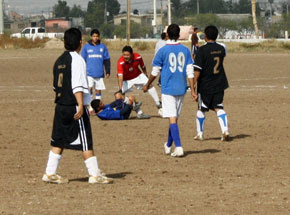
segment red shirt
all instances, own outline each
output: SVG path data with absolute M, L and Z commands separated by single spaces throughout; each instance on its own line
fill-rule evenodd
M 122 55 L 120 58 L 117 64 L 117 74 L 123 74 L 123 79 L 124 81 L 133 79 L 137 77 L 142 73 L 139 68 L 139 65 L 141 68 L 145 68 L 144 62 L 141 56 L 137 53 L 133 53 L 133 55 L 132 59 L 130 63 L 125 62 L 125 61 Z

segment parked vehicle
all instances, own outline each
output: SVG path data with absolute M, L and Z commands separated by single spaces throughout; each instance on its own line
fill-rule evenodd
M 43 39 L 44 38 L 62 38 L 64 37 L 64 33 L 47 33 L 45 30 L 45 28 L 39 27 L 30 27 L 23 29 L 24 30 L 20 33 L 17 33 L 11 34 L 11 38 L 22 38 L 33 39 L 33 40 L 37 38 Z

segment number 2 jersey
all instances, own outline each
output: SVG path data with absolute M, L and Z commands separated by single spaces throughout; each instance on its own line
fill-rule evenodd
M 208 42 L 197 50 L 194 67 L 194 71 L 199 71 L 200 73 L 197 86 L 197 92 L 203 94 L 211 94 L 219 92 L 224 90 L 228 87 L 228 83 L 226 75 L 224 69 L 223 62 L 226 55 L 226 51 L 225 46 L 216 42 Z
M 167 44 L 161 48 L 159 50 L 155 56 L 153 62 L 153 67 L 158 67 L 161 71 L 161 86 L 162 86 L 161 90 L 162 94 L 177 96 L 178 95 L 183 95 L 186 93 L 187 83 L 187 71 L 190 70 L 193 74 L 192 67 L 193 61 L 191 55 L 190 50 L 183 45 L 173 41 L 167 41 Z

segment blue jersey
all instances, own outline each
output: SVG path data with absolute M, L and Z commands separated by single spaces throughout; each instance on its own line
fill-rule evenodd
M 124 118 L 125 117 L 121 115 L 120 110 L 116 108 L 112 108 L 110 105 L 106 105 L 104 109 L 96 115 L 101 119 L 104 120 L 123 120 Z
M 97 45 L 94 45 L 90 42 L 84 46 L 81 53 L 82 56 L 86 62 L 87 69 L 87 75 L 94 78 L 100 78 L 104 77 L 104 60 L 110 59 L 110 57 L 107 48 L 104 44 L 101 43 Z
M 159 49 L 159 50 L 155 56 L 153 62 L 153 67 L 158 67 L 162 68 L 161 71 L 161 84 L 162 88 L 161 90 L 162 94 L 171 95 L 183 95 L 186 93 L 187 83 L 187 78 L 186 69 L 188 65 L 192 65 L 193 62 L 190 51 L 187 47 L 178 43 L 170 41 L 166 45 Z

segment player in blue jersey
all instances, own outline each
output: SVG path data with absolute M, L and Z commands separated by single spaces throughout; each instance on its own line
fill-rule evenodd
M 228 83 L 224 68 L 223 63 L 226 53 L 225 45 L 215 42 L 218 35 L 218 29 L 214 26 L 210 25 L 205 28 L 205 39 L 207 43 L 198 49 L 196 55 L 194 69 L 194 85 L 197 81 L 197 93 L 195 88 L 194 91 L 194 95 L 197 101 L 198 99 L 198 108 L 196 120 L 197 130 L 197 134 L 193 139 L 199 140 L 203 140 L 204 127 L 205 117 L 205 112 L 209 111 L 210 109 L 215 111 L 219 120 L 220 127 L 221 127 L 222 134 L 221 141 L 228 141 L 230 137 L 229 138 L 229 133 L 227 115 L 224 109 L 223 104 L 224 90 L 228 88 Z
M 191 88 L 193 88 L 193 79 L 194 75 L 193 70 L 193 62 L 190 51 L 187 47 L 177 42 L 181 30 L 177 24 L 172 24 L 168 27 L 167 32 L 169 39 L 166 45 L 158 51 L 153 60 L 153 69 L 147 83 L 143 88 L 144 92 L 146 92 L 151 84 L 159 73 L 161 70 L 161 87 L 163 110 L 163 117 L 169 118 L 169 122 L 168 141 L 164 144 L 165 154 L 170 154 L 174 157 L 180 157 L 184 155 L 184 152 L 181 144 L 178 125 L 177 123 L 179 118 L 187 85 L 187 77 Z M 171 148 L 174 141 L 176 148 L 171 154 Z
M 100 99 L 101 101 L 101 91 L 106 89 L 105 86 L 103 79 L 105 75 L 108 79 L 110 75 L 110 56 L 106 46 L 100 42 L 100 35 L 99 30 L 95 29 L 91 31 L 91 40 L 89 40 L 87 44 L 83 47 L 81 54 L 84 59 L 86 62 L 86 67 L 89 87 L 92 94 L 92 101 L 94 98 L 94 89 L 95 91 L 95 99 Z M 93 114 L 93 109 L 89 106 L 89 112 Z M 104 69 L 105 67 L 105 71 L 104 73 Z

